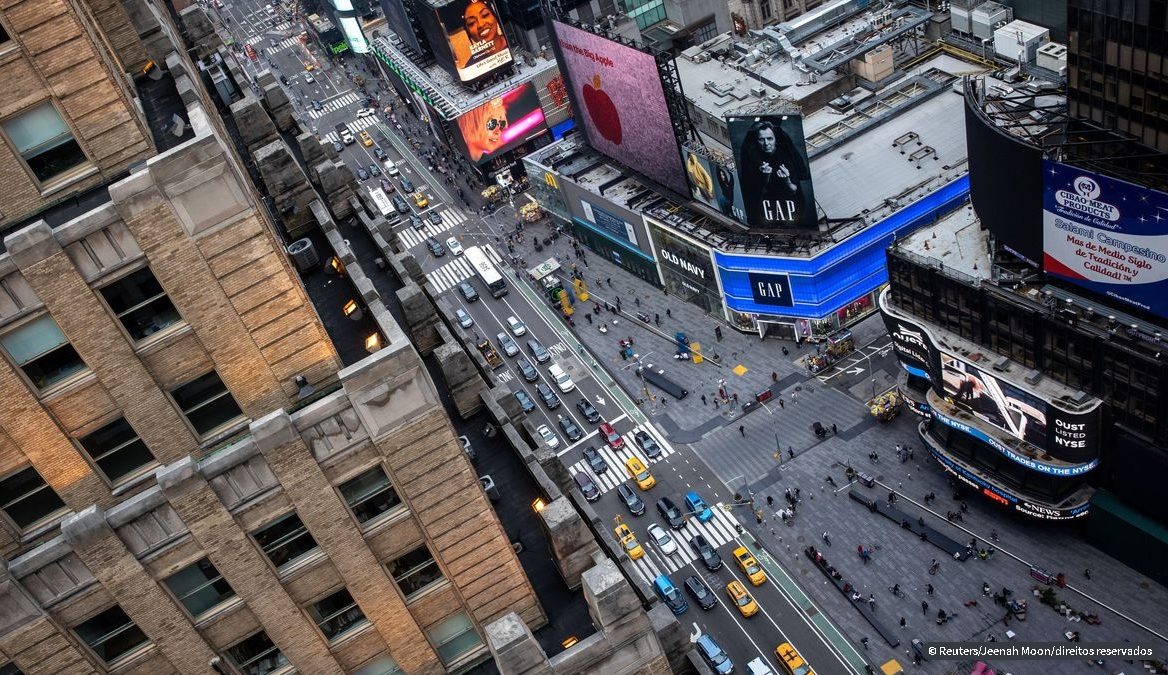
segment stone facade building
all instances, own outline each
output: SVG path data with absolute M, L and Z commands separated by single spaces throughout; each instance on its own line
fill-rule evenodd
M 514 611 L 533 629 L 547 619 L 462 449 L 419 355 L 384 310 L 378 316 L 379 342 L 370 357 L 343 367 L 262 203 L 166 13 L 143 2 L 30 1 L 0 2 L 0 183 L 0 666 L 0 674 L 167 673 L 451 673 L 489 657 L 483 626 Z

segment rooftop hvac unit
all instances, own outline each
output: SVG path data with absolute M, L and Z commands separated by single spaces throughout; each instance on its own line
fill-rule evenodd
M 766 91 L 765 87 L 761 86 L 755 86 L 750 88 L 750 93 L 757 98 L 762 98 L 766 96 Z
M 299 271 L 303 273 L 311 272 L 319 263 L 319 257 L 311 240 L 306 238 L 295 241 L 287 247 L 287 251 Z

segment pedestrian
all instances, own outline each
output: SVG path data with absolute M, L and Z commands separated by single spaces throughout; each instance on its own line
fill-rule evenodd
M 797 400 L 798 392 L 794 392 L 793 391 L 792 396 L 793 403 L 797 403 Z
M 772 382 L 777 382 L 778 378 L 778 376 L 777 372 L 773 371 L 771 375 L 772 377 Z
M 902 616 L 899 621 L 900 625 L 902 629 L 907 627 L 907 623 L 906 618 Z
M 873 594 L 870 594 L 868 598 L 867 602 L 871 610 L 874 611 L 876 602 Z
M 606 278 L 606 282 L 609 287 L 613 287 L 612 286 L 611 278 Z
M 745 430 L 743 425 L 740 425 L 739 428 L 738 428 L 742 437 L 745 437 Z
M 635 297 L 634 302 L 635 302 L 635 306 L 639 308 L 640 306 L 640 302 L 639 297 Z
M 932 596 L 934 593 L 934 589 L 932 585 L 933 584 L 927 584 L 927 585 L 926 589 L 927 595 Z
M 773 506 L 773 497 L 769 495 L 766 497 L 766 501 L 769 508 Z
M 868 648 L 869 638 L 865 636 L 865 637 L 861 638 L 860 642 L 864 649 L 867 650 Z
M 718 409 L 720 404 L 720 402 L 718 398 L 716 396 L 714 399 L 715 408 Z
M 785 402 L 784 400 L 781 396 L 778 402 L 779 404 L 781 409 L 785 409 Z
M 715 331 L 716 339 L 720 342 L 723 338 L 722 331 L 720 326 L 715 326 Z
M 822 534 L 822 539 L 826 545 L 830 546 L 831 545 L 830 541 L 829 534 L 826 530 Z
M 833 423 L 831 426 L 831 430 L 833 435 L 837 435 L 838 431 L 837 430 L 837 425 Z
M 671 319 L 671 309 L 669 308 L 667 308 L 666 313 L 667 313 L 667 317 L 670 317 Z
M 739 403 L 738 402 L 738 397 L 737 393 L 733 393 L 732 395 L 732 399 L 735 404 Z
M 794 491 L 794 493 L 796 501 L 799 501 L 801 493 L 801 489 L 797 486 Z
M 793 459 L 795 455 L 794 454 L 793 447 L 789 445 L 788 450 L 788 457 L 789 459 Z
M 703 404 L 704 405 L 708 405 L 707 400 L 707 398 L 705 394 L 701 395 L 701 397 Z
M 1084 576 L 1087 580 L 1091 580 L 1091 572 L 1089 568 L 1088 569 L 1084 569 Z
M 591 325 L 593 321 L 592 315 L 590 314 L 585 314 L 585 317 L 589 324 Z
M 655 325 L 660 326 L 661 322 L 660 321 L 660 317 L 658 313 L 654 314 Z
M 923 615 L 927 615 L 928 610 L 929 606 L 927 602 L 928 601 L 922 600 L 921 603 L 922 613 Z

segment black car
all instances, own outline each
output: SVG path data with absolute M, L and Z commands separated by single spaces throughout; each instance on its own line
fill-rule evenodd
M 699 533 L 689 540 L 690 545 L 701 559 L 708 570 L 713 571 L 719 569 L 722 565 L 722 561 L 719 554 L 703 535 Z
M 623 483 L 617 486 L 617 491 L 622 501 L 633 516 L 638 516 L 643 515 L 646 509 L 644 502 L 634 489 Z
M 477 292 L 471 284 L 467 282 L 461 282 L 458 287 L 460 292 L 468 303 L 479 299 Z
M 408 204 L 399 195 L 395 195 L 392 200 L 395 208 L 399 213 L 404 214 L 410 211 Z
M 534 411 L 536 407 L 534 402 L 526 392 L 521 390 L 517 390 L 513 394 L 520 404 L 523 411 L 527 413 Z
M 335 152 L 340 153 L 344 151 L 344 144 L 339 141 L 333 141 L 332 146 Z
M 708 610 L 714 607 L 717 603 L 716 597 L 712 592 L 697 575 L 691 575 L 685 579 L 684 584 L 686 591 L 694 600 L 701 609 Z
M 545 384 L 541 382 L 536 387 L 538 395 L 549 410 L 557 408 L 561 403 L 559 397 Z
M 572 442 L 579 440 L 583 435 L 580 429 L 570 417 L 559 416 L 558 423 L 565 436 Z
M 424 227 L 425 223 L 420 217 L 416 215 L 411 213 L 409 216 L 409 220 L 411 224 L 414 229 L 420 230 Z
M 517 366 L 524 380 L 528 382 L 534 382 L 538 380 L 539 376 L 538 372 L 530 362 L 525 358 L 519 358 L 517 361 Z
M 367 171 L 363 168 L 358 168 L 357 172 L 357 176 L 359 180 L 365 180 L 370 177 Z
M 597 423 L 600 419 L 600 414 L 596 408 L 587 400 L 587 398 L 581 397 L 577 402 L 576 406 L 579 411 L 589 423 Z
M 387 154 L 379 146 L 375 146 L 373 150 L 374 155 L 379 161 L 383 161 L 387 158 Z
M 574 474 L 573 478 L 579 488 L 583 494 L 586 500 L 590 502 L 595 501 L 601 496 L 601 492 L 592 479 L 587 473 L 582 472 Z
M 666 520 L 671 528 L 676 530 L 683 528 L 686 522 L 682 511 L 667 497 L 662 497 L 656 502 L 656 506 L 662 518 Z
M 442 225 L 442 220 L 441 215 L 436 211 L 432 210 L 428 213 L 428 217 L 431 222 L 436 225 Z
M 290 81 L 286 75 L 280 75 L 280 80 L 283 85 L 288 86 L 290 85 Z
M 322 111 L 322 105 L 319 100 L 313 99 L 311 105 L 312 109 L 315 111 Z
M 379 166 L 374 163 L 369 166 L 369 171 L 371 175 L 375 177 L 380 176 L 382 172 Z
M 606 461 L 600 455 L 594 446 L 591 445 L 583 449 L 583 454 L 590 467 L 594 473 L 599 474 L 606 472 L 609 468 Z
M 645 453 L 648 458 L 653 459 L 660 457 L 662 451 L 661 447 L 654 438 L 641 429 L 634 433 L 634 438 L 637 444 Z
M 426 244 L 431 254 L 435 257 L 441 257 L 445 255 L 446 251 L 443 245 L 435 239 L 431 238 L 426 240 Z
M 414 187 L 411 181 L 403 174 L 399 176 L 399 179 L 403 188 L 407 192 L 414 192 Z

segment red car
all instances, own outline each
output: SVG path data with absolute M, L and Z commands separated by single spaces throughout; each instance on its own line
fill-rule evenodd
M 616 451 L 624 447 L 624 440 L 609 423 L 606 422 L 599 425 L 599 432 L 604 441 Z

